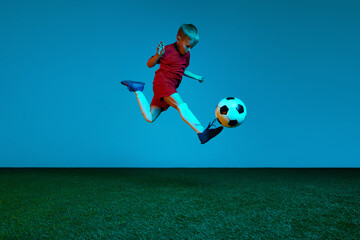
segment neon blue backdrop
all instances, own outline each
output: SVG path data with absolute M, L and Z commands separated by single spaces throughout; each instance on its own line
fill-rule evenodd
M 355 1 L 256 1 L 184 1 L 173 3 L 166 1 L 95 1 L 1 1 L 0 9 L 0 167 L 235 167 L 360 167 L 359 140 L 359 106 L 360 73 L 359 2 Z M 151 125 L 143 119 L 134 94 L 129 93 L 119 82 L 125 79 L 147 82 L 144 92 L 150 102 L 152 95 L 152 82 L 156 68 L 148 69 L 146 65 L 148 58 L 154 54 L 159 41 L 169 44 L 174 42 L 178 28 L 183 23 L 194 23 L 199 30 L 200 42 L 193 50 L 189 70 L 206 78 L 203 84 L 185 77 L 178 91 L 204 126 L 212 120 L 217 102 L 224 97 L 236 96 L 247 104 L 248 116 L 243 125 L 235 129 L 226 129 L 217 137 L 205 145 L 201 145 L 194 131 L 183 122 L 175 109 L 170 109 Z

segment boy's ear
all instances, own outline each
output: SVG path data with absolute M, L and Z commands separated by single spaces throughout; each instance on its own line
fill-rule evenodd
M 177 37 L 177 42 L 180 42 L 181 38 L 178 34 Z

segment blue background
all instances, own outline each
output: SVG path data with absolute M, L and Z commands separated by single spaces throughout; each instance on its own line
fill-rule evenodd
M 359 140 L 360 39 L 359 28 L 360 18 L 358 1 L 255 1 L 127 1 L 57 1 L 0 1 L 0 167 L 360 167 Z M 193 23 L 199 29 L 200 43 L 192 50 L 189 70 L 206 78 L 202 84 L 185 76 L 178 92 L 205 127 L 213 119 L 216 105 L 223 97 L 236 96 L 247 104 L 248 116 L 243 125 L 234 129 L 226 129 L 217 137 L 204 145 L 200 144 L 197 135 L 180 117 L 177 111 L 171 108 L 150 125 L 142 117 L 134 94 L 118 83 L 125 79 L 147 82 L 144 92 L 150 102 L 152 95 L 152 83 L 156 67 L 148 69 L 145 62 L 154 54 L 159 41 L 169 44 L 175 42 L 177 30 L 182 23 Z

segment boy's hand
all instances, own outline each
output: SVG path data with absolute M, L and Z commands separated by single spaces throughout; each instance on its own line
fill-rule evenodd
M 165 52 L 165 48 L 163 42 L 161 41 L 157 49 L 157 54 L 159 58 L 163 56 Z
M 199 76 L 198 80 L 201 84 L 204 80 L 204 77 L 203 76 Z

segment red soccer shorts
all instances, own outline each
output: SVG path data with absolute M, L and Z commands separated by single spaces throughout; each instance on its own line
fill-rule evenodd
M 169 81 L 164 81 L 161 83 L 154 83 L 153 88 L 154 96 L 152 100 L 151 105 L 157 106 L 161 108 L 163 110 L 161 111 L 166 111 L 169 107 L 170 105 L 165 102 L 163 98 L 169 96 L 170 96 L 175 93 L 177 93 L 176 86 L 176 85 Z

